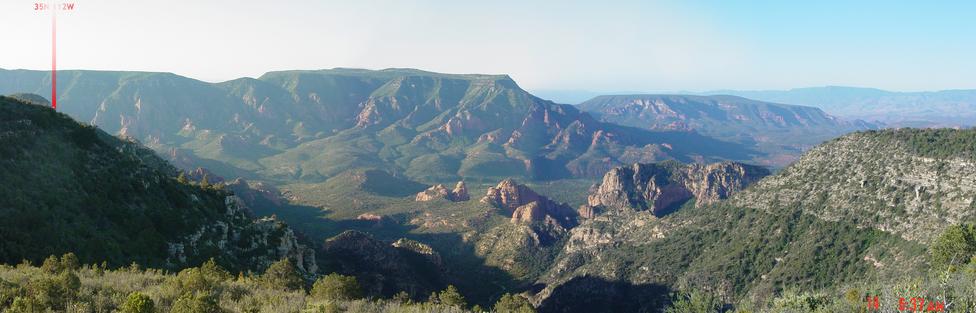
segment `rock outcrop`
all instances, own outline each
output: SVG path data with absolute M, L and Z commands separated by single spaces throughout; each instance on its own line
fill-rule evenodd
M 622 210 L 650 211 L 657 216 L 662 216 L 672 212 L 686 202 L 694 199 L 696 205 L 709 204 L 725 198 L 768 175 L 769 171 L 761 167 L 732 162 L 724 162 L 709 164 L 683 164 L 671 161 L 654 164 L 637 164 L 627 167 L 619 167 L 612 169 L 605 175 L 601 184 L 588 198 L 588 206 L 580 209 L 581 215 L 591 217 L 597 214 L 599 210 L 616 211 Z
M 247 181 L 242 178 L 238 178 L 226 184 L 226 188 L 231 191 L 240 198 L 250 207 L 254 207 L 254 203 L 266 201 L 270 204 L 276 206 L 282 205 L 286 200 L 282 198 L 282 192 L 273 186 L 262 182 L 257 182 Z
M 510 214 L 512 223 L 522 223 L 543 222 L 548 225 L 570 228 L 577 224 L 577 212 L 565 204 L 556 202 L 538 194 L 528 187 L 518 183 L 512 179 L 506 179 L 495 186 L 489 188 L 486 194 L 480 201 L 504 210 L 506 214 Z
M 227 196 L 225 200 L 226 209 L 220 220 L 212 224 L 204 224 L 191 234 L 168 243 L 168 253 L 167 264 L 173 267 L 178 267 L 198 262 L 200 258 L 215 249 L 222 252 L 224 258 L 236 264 L 248 264 L 243 268 L 262 269 L 285 257 L 293 261 L 300 271 L 309 275 L 316 273 L 318 269 L 314 251 L 301 242 L 297 233 L 285 224 L 274 217 L 252 218 L 250 211 L 242 200 L 236 196 Z
M 466 185 L 463 181 L 459 181 L 456 185 L 455 188 L 451 191 L 452 197 L 451 201 L 459 202 L 462 201 L 466 201 L 470 200 L 470 196 L 467 189 Z
M 423 191 L 416 194 L 415 201 L 422 202 L 432 201 L 438 199 L 445 199 L 454 202 L 468 201 L 470 198 L 465 184 L 463 181 L 459 181 L 453 190 L 447 189 L 447 187 L 441 184 L 437 184 Z
M 480 201 L 480 202 L 492 205 L 496 207 L 508 210 L 510 212 L 514 212 L 518 207 L 540 199 L 539 195 L 525 185 L 518 184 L 514 179 L 505 179 L 495 186 L 489 188 L 486 194 Z

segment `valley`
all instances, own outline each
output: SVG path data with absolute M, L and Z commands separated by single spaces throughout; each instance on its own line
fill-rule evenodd
M 337 70 L 273 72 L 259 78 L 211 84 L 164 73 L 70 72 L 68 84 L 101 86 L 62 96 L 63 109 L 76 120 L 87 116 L 95 128 L 45 108 L 44 97 L 23 93 L 3 98 L 4 167 L 21 170 L 4 175 L 6 227 L 0 256 L 9 264 L 73 252 L 85 263 L 121 268 L 131 263 L 177 271 L 202 265 L 208 259 L 243 276 L 236 283 L 217 279 L 216 285 L 241 284 L 282 258 L 292 262 L 307 283 L 331 273 L 353 277 L 374 306 L 391 305 L 394 297 L 432 306 L 427 296 L 452 287 L 471 305 L 490 307 L 503 299 L 516 299 L 540 312 L 664 311 L 703 291 L 712 302 L 740 310 L 781 310 L 795 301 L 819 301 L 818 308 L 835 311 L 852 304 L 828 297 L 855 292 L 861 297 L 920 278 L 923 285 L 934 284 L 931 246 L 946 240 L 945 227 L 972 223 L 973 130 L 876 130 L 876 124 L 838 119 L 814 108 L 761 102 L 737 97 L 639 95 L 598 97 L 577 107 L 542 100 L 520 89 L 509 77 L 496 75 L 452 75 L 402 69 L 377 71 Z M 82 235 L 16 228 L 32 224 L 24 213 L 36 203 L 44 203 L 36 220 L 60 220 L 55 229 Z M 43 77 L 20 71 L 1 71 L 0 78 L 20 83 L 11 88 L 43 88 Z M 28 181 L 48 181 L 40 190 L 61 190 L 57 196 L 27 191 Z M 27 247 L 42 238 L 73 238 L 79 241 Z M 92 225 L 120 233 L 92 238 Z M 317 299 L 295 297 L 296 305 L 312 305 Z M 108 211 L 83 210 L 103 202 Z M 165 304 L 174 295 L 152 294 Z M 965 278 L 952 276 L 963 293 Z M 220 306 L 240 306 L 221 299 Z

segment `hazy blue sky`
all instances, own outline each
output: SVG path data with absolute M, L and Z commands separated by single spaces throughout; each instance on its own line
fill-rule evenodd
M 565 1 L 314 1 L 66 0 L 77 4 L 74 13 L 59 12 L 59 68 L 167 71 L 208 81 L 219 81 L 244 76 L 254 77 L 271 70 L 346 67 L 372 68 L 409 67 L 452 73 L 508 73 L 527 89 L 645 90 L 772 89 L 829 85 L 848 85 L 900 90 L 976 88 L 976 1 L 665 1 L 661 2 Z M 0 33 L 5 44 L 0 49 L 0 68 L 48 69 L 50 65 L 50 17 L 33 11 L 32 1 L 0 0 Z

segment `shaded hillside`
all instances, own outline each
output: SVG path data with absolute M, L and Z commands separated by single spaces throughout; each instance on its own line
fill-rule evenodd
M 651 95 L 608 95 L 593 98 L 578 105 L 579 109 L 596 114 L 602 121 L 654 130 L 673 130 L 696 131 L 705 135 L 756 147 L 772 155 L 763 160 L 766 165 L 785 166 L 807 149 L 828 139 L 853 131 L 874 128 L 878 126 L 860 121 L 847 121 L 828 115 L 819 109 L 811 107 L 764 102 L 733 96 Z
M 211 84 L 168 73 L 67 71 L 60 74 L 59 109 L 78 119 L 91 122 L 110 133 L 133 137 L 177 161 L 188 160 L 196 166 L 205 166 L 223 176 L 292 181 L 320 182 L 352 168 L 379 168 L 423 181 L 512 176 L 540 179 L 571 177 L 598 177 L 615 165 L 671 159 L 698 161 L 754 158 L 757 153 L 738 145 L 683 131 L 651 131 L 600 122 L 570 106 L 544 101 L 524 91 L 509 76 L 441 74 L 408 69 L 371 70 L 337 69 L 330 70 L 269 72 L 257 79 L 245 78 Z M 41 72 L 0 70 L 0 93 L 40 92 L 49 87 L 48 77 Z
M 273 219 L 254 220 L 237 198 L 222 190 L 178 181 L 175 169 L 146 149 L 134 143 L 122 141 L 93 127 L 80 124 L 65 115 L 44 107 L 0 96 L 0 179 L 0 260 L 4 263 L 15 263 L 25 259 L 38 262 L 48 255 L 74 251 L 85 262 L 107 262 L 117 267 L 134 262 L 158 267 L 177 268 L 199 264 L 211 257 L 234 269 L 261 269 L 284 256 L 299 261 L 302 268 L 310 272 L 316 270 L 314 256 L 298 242 L 293 230 Z

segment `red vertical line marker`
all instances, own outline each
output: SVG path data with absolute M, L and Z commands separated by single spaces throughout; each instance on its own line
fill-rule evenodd
M 49 8 L 52 12 L 52 70 L 51 74 L 52 78 L 52 88 L 51 93 L 52 105 L 52 109 L 57 109 L 56 76 L 56 9 L 56 3 L 52 3 L 52 4 Z

